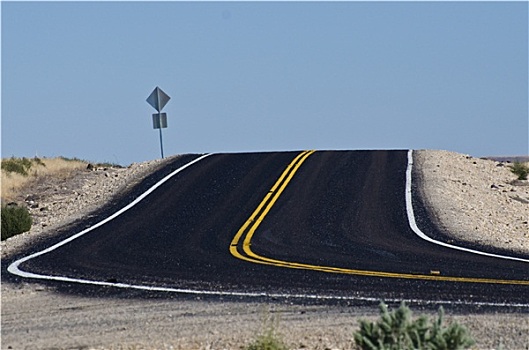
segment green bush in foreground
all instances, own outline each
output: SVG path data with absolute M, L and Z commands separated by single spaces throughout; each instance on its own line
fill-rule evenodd
M 24 207 L 16 206 L 5 206 L 1 208 L 1 240 L 4 240 L 15 235 L 25 232 L 30 230 L 32 224 L 32 220 L 28 210 Z
M 447 327 L 443 327 L 443 321 L 444 311 L 441 306 L 438 311 L 438 318 L 431 323 L 424 315 L 412 321 L 412 311 L 402 302 L 400 308 L 390 312 L 384 303 L 380 303 L 380 319 L 376 322 L 371 323 L 363 320 L 360 321 L 360 330 L 354 333 L 354 339 L 356 343 L 361 349 L 381 350 L 429 349 L 434 350 L 466 349 L 476 343 L 468 333 L 466 328 L 456 323 L 452 323 Z
M 284 343 L 273 333 L 266 333 L 261 335 L 245 349 L 249 350 L 286 350 L 288 349 Z
M 515 162 L 513 165 L 509 166 L 511 170 L 511 172 L 518 176 L 518 180 L 527 180 L 527 178 L 529 174 L 529 167 L 526 165 L 520 162 Z
M 267 312 L 265 315 L 263 322 L 263 326 L 264 330 L 262 334 L 257 337 L 257 338 L 244 349 L 248 350 L 289 350 L 281 338 L 276 334 L 276 331 L 279 321 L 273 317 Z

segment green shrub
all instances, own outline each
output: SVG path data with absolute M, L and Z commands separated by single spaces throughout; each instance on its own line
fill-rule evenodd
M 2 160 L 1 166 L 2 170 L 3 170 L 9 173 L 12 172 L 27 176 L 28 175 L 28 171 L 31 167 L 32 163 L 30 159 L 26 158 L 16 158 L 12 157 L 12 158 L 4 160 Z
M 263 327 L 264 331 L 251 343 L 246 348 L 246 350 L 288 350 L 287 346 L 285 345 L 283 341 L 276 332 L 279 321 L 273 317 L 271 317 L 269 312 L 267 312 L 264 317 L 263 322 Z
M 280 339 L 273 333 L 266 333 L 256 337 L 258 338 L 245 349 L 250 350 L 286 350 L 288 349 L 281 339 Z
M 87 163 L 87 161 L 85 161 L 76 157 L 70 158 L 71 157 L 59 156 L 58 158 L 63 160 L 67 162 L 78 162 Z
M 515 162 L 513 165 L 509 166 L 511 170 L 511 172 L 518 176 L 518 180 L 527 180 L 527 178 L 529 174 L 529 167 L 526 165 L 520 162 Z
M 32 220 L 28 210 L 24 207 L 16 206 L 6 206 L 1 208 L 1 240 L 4 240 L 15 235 L 25 232 L 30 230 L 32 224 Z
M 447 327 L 442 327 L 444 312 L 443 307 L 439 307 L 437 319 L 430 322 L 425 315 L 421 316 L 417 319 L 413 320 L 411 311 L 403 301 L 399 309 L 389 312 L 387 306 L 383 303 L 380 304 L 380 319 L 376 322 L 371 323 L 363 320 L 360 321 L 360 330 L 354 333 L 354 338 L 355 342 L 361 349 L 378 350 L 430 349 L 435 350 L 465 349 L 471 346 L 475 343 L 468 333 L 466 328 L 454 322 Z
M 34 164 L 41 166 L 46 166 L 44 162 L 40 158 L 36 157 L 32 159 L 24 158 L 18 158 L 12 157 L 8 159 L 3 159 L 1 165 L 2 170 L 8 173 L 17 173 L 26 176 L 28 175 L 28 172 Z

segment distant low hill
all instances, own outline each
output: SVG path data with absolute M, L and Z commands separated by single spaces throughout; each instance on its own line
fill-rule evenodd
M 529 162 L 529 156 L 488 156 L 486 157 L 481 157 L 484 159 L 488 159 L 500 162 L 523 162 L 521 163 Z

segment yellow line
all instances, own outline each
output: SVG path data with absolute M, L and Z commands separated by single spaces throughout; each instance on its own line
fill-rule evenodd
M 232 250 L 232 248 L 236 247 L 242 235 L 250 224 L 253 223 L 255 218 L 267 202 L 272 196 L 272 195 L 288 173 L 294 165 L 303 155 L 307 153 L 307 150 L 299 154 L 287 167 L 285 171 L 284 171 L 260 204 L 250 217 L 243 225 L 239 230 L 233 239 L 230 246 L 230 251 L 235 255 L 240 258 L 236 249 Z
M 258 255 L 251 250 L 251 241 L 255 232 L 259 226 L 298 170 L 306 159 L 316 151 L 303 151 L 295 157 L 282 174 L 249 218 L 237 232 L 230 245 L 230 253 L 235 257 L 239 259 L 259 264 L 269 265 L 297 269 L 302 269 L 325 272 L 377 277 L 397 278 L 427 280 L 458 282 L 502 284 L 529 285 L 529 281 L 521 280 L 509 280 L 482 278 L 462 277 L 416 274 L 397 273 L 378 271 L 361 270 L 315 265 L 284 261 L 274 259 Z M 239 252 L 238 247 L 243 235 L 245 235 L 242 243 L 243 255 Z
M 288 176 L 277 191 L 272 190 L 274 195 L 266 207 L 266 208 L 252 226 L 246 236 L 243 243 L 243 248 L 246 253 L 251 256 L 253 255 L 249 247 L 252 238 L 254 233 L 264 218 L 275 203 L 295 174 L 303 162 L 311 155 L 316 151 L 305 151 L 300 154 L 301 158 L 296 157 L 296 158 L 292 164 L 297 161 L 292 170 Z M 287 170 L 283 173 L 282 178 L 289 171 L 288 167 Z M 275 189 L 280 182 L 279 181 L 274 185 Z M 260 257 L 254 256 L 260 258 Z

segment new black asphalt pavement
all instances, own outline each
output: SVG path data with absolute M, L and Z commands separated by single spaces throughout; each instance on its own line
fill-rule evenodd
M 251 241 L 251 250 L 260 256 L 280 261 L 374 273 L 374 277 L 352 273 L 334 273 L 261 264 L 238 259 L 231 254 L 229 248 L 234 236 L 262 201 L 286 168 L 299 152 L 214 154 L 178 173 L 136 205 L 113 220 L 53 251 L 21 264 L 20 269 L 34 273 L 116 283 L 223 292 L 239 292 L 355 298 L 359 300 L 415 300 L 436 302 L 529 304 L 529 263 L 477 255 L 435 245 L 420 238 L 410 228 L 406 209 L 405 194 L 407 151 L 389 151 L 318 151 L 307 158 L 259 226 Z M 414 207 L 420 228 L 441 240 L 446 238 L 436 227 L 415 190 Z M 435 280 L 436 276 L 461 278 L 461 280 Z M 155 173 L 149 183 L 162 176 Z M 90 287 L 92 291 L 110 287 Z M 74 289 L 81 293 L 85 285 Z M 430 280 L 419 276 L 434 276 Z M 473 282 L 476 278 L 488 282 Z M 167 166 L 174 169 L 177 163 Z M 391 277 L 381 277 L 388 272 Z

